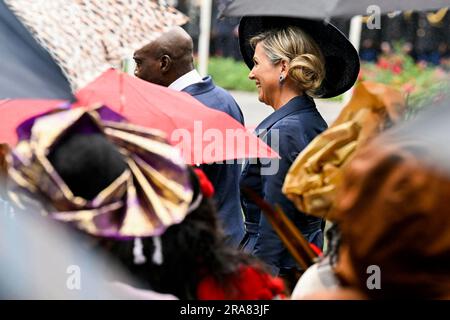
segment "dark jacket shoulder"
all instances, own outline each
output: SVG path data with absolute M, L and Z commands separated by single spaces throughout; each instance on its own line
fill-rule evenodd
M 222 88 L 214 84 L 213 79 L 209 76 L 204 78 L 202 82 L 196 83 L 186 87 L 183 91 L 188 93 L 207 106 L 220 111 L 227 113 L 242 124 L 244 124 L 244 120 L 242 112 L 239 106 L 235 100 L 229 92 Z

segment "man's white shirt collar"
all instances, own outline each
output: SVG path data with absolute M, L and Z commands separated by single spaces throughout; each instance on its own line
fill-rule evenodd
M 187 87 L 193 84 L 198 83 L 203 81 L 202 78 L 196 69 L 193 69 L 193 70 L 185 74 L 176 80 L 167 87 L 177 91 L 181 91 Z

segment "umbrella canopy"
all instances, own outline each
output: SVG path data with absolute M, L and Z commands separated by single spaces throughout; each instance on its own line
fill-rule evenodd
M 277 158 L 278 154 L 238 122 L 227 114 L 205 106 L 188 94 L 152 84 L 118 71 L 111 68 L 90 84 L 76 93 L 77 100 L 74 107 L 104 104 L 122 115 L 134 124 L 163 131 L 171 143 L 180 149 L 186 163 L 194 164 L 218 162 L 228 160 L 248 158 Z M 24 121 L 29 118 L 49 111 L 58 107 L 64 108 L 68 107 L 68 101 L 60 100 L 32 100 L 28 99 L 16 100 L 0 100 L 0 143 L 6 143 L 12 146 L 17 143 L 16 127 Z
M 258 0 L 256 6 L 254 0 L 233 0 L 222 13 L 222 15 L 231 16 L 238 16 L 253 15 L 257 16 L 264 15 L 294 16 L 315 19 L 327 19 L 335 17 L 351 17 L 357 15 L 366 15 L 368 6 L 377 5 L 380 9 L 380 13 L 386 13 L 394 11 L 415 10 L 428 10 L 446 7 L 450 6 L 450 0 L 429 0 L 425 1 L 421 0 L 300 0 L 296 1 L 288 0 L 280 0 L 276 1 L 270 0 Z
M 2 0 L 0 0 L 0 41 L 1 45 L 0 64 L 0 99 L 14 98 L 57 99 L 72 99 L 72 95 L 69 83 L 59 67 L 47 51 L 42 48 L 23 25 L 9 9 Z
M 176 25 L 184 24 L 188 19 L 184 15 L 172 8 L 161 4 L 157 1 L 135 0 L 121 1 L 105 0 L 3 0 L 9 8 L 39 43 L 52 57 L 59 65 L 74 91 L 84 86 L 94 79 L 111 66 L 119 66 L 123 58 L 129 58 L 134 50 L 141 47 L 163 32 Z M 48 78 L 40 78 L 45 83 Z
M 278 157 L 277 153 L 238 122 L 227 114 L 207 107 L 191 96 L 183 92 L 179 92 L 153 84 L 117 71 L 111 68 L 90 84 L 76 93 L 77 101 L 76 106 L 83 106 L 96 104 L 104 104 L 122 115 L 135 124 L 161 130 L 166 133 L 169 141 L 180 148 L 186 163 L 192 164 L 207 163 L 235 159 L 263 157 L 264 158 L 273 158 Z
M 16 132 L 16 128 L 25 120 L 33 116 L 45 113 L 65 103 L 65 100 L 44 100 L 16 99 L 10 100 L 0 100 L 0 144 L 5 143 L 12 146 L 16 144 L 18 139 Z

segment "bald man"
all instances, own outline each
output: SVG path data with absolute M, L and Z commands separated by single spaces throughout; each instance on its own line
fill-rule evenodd
M 193 43 L 191 37 L 180 27 L 176 27 L 165 33 L 161 36 L 135 52 L 133 57 L 136 63 L 135 76 L 149 82 L 172 88 L 175 81 L 186 75 L 192 75 L 188 77 L 197 80 L 193 83 L 202 81 L 201 77 L 195 72 L 193 60 Z M 174 86 L 176 90 L 180 91 L 185 88 Z
M 210 76 L 202 78 L 194 67 L 193 58 L 193 42 L 190 36 L 180 27 L 176 27 L 165 33 L 155 40 L 135 52 L 133 57 L 136 63 L 135 75 L 143 80 L 188 93 L 208 107 L 225 112 L 244 125 L 243 115 L 238 105 L 228 92 L 214 84 Z M 218 211 L 220 221 L 227 237 L 227 242 L 237 248 L 245 233 L 243 218 L 240 205 L 239 182 L 241 167 L 237 162 L 233 164 L 214 164 L 202 165 L 202 168 L 215 187 L 215 194 L 214 198 Z

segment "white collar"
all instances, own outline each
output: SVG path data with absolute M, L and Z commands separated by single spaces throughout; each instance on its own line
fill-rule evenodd
M 187 87 L 193 84 L 198 83 L 203 81 L 202 78 L 195 68 L 193 70 L 185 74 L 176 80 L 168 86 L 170 88 L 177 91 L 181 91 Z

